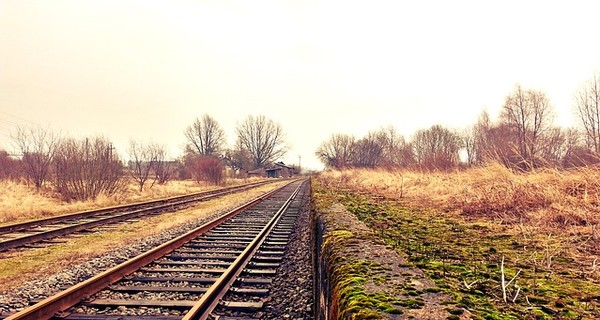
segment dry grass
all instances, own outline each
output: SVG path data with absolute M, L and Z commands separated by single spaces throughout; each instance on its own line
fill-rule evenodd
M 0 183 L 0 225 L 19 222 L 33 219 L 115 205 L 167 197 L 204 191 L 216 188 L 215 186 L 204 184 L 199 184 L 193 181 L 171 181 L 163 185 L 155 185 L 140 192 L 137 186 L 131 181 L 124 191 L 111 197 L 101 195 L 96 200 L 67 202 L 61 201 L 60 196 L 47 189 L 37 192 L 34 187 L 18 182 L 3 180 Z M 227 185 L 234 185 L 251 182 L 259 179 L 229 179 Z
M 285 183 L 279 182 L 240 193 L 231 195 L 201 203 L 195 207 L 154 217 L 130 224 L 123 224 L 111 231 L 95 233 L 70 239 L 66 243 L 35 250 L 29 250 L 18 253 L 13 253 L 0 259 L 0 291 L 8 292 L 29 280 L 43 277 L 62 270 L 70 266 L 99 256 L 107 252 L 114 250 L 134 241 L 158 234 L 163 231 L 183 224 L 189 221 L 204 217 L 213 212 L 233 207 L 256 197 Z
M 600 222 L 600 168 L 587 168 L 565 171 L 546 169 L 528 173 L 516 173 L 496 163 L 485 167 L 462 171 L 425 173 L 421 172 L 355 169 L 344 171 L 331 171 L 323 173 L 320 178 L 326 186 L 349 189 L 393 199 L 401 199 L 410 206 L 416 207 L 441 209 L 467 220 L 487 220 L 513 226 L 525 237 L 537 234 L 571 236 L 575 236 L 574 242 L 590 244 L 588 240 L 598 243 L 600 239 L 600 232 L 597 227 Z M 600 254 L 591 245 L 592 254 Z
M 546 225 L 587 225 L 600 223 L 600 168 L 585 168 L 569 171 L 546 169 L 531 173 L 516 173 L 500 165 L 495 164 L 486 167 L 443 173 L 437 172 L 427 173 L 407 171 L 367 170 L 361 169 L 325 172 L 321 176 L 325 184 L 377 194 L 392 199 L 402 199 L 414 205 L 439 208 L 449 212 L 455 211 L 465 216 L 478 216 L 506 220 L 541 219 Z
M 600 319 L 600 305 L 597 298 L 600 279 L 600 168 L 591 167 L 566 171 L 546 169 L 528 173 L 515 173 L 497 164 L 486 167 L 447 173 L 374 170 L 353 170 L 324 172 L 318 177 L 315 198 L 340 202 L 377 232 L 387 243 L 408 256 L 411 262 L 426 273 L 455 298 L 456 303 L 487 319 Z M 509 279 L 521 270 L 517 280 L 521 290 L 518 301 L 515 287 L 508 302 L 503 301 L 499 277 L 502 272 L 498 267 L 506 257 Z

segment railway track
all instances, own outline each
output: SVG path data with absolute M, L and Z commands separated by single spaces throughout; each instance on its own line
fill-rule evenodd
M 67 319 L 71 320 L 124 319 L 252 319 L 261 310 L 270 292 L 271 280 L 283 258 L 284 252 L 295 221 L 307 196 L 307 181 L 294 181 L 183 235 L 38 303 L 5 319 Z
M 271 181 L 263 181 L 202 192 L 181 196 L 172 197 L 149 201 L 111 207 L 81 212 L 14 224 L 0 226 L 0 252 L 22 247 L 38 247 L 53 243 L 56 238 L 116 223 L 151 215 L 178 210 L 198 202 L 205 201 L 242 191 L 269 183 Z

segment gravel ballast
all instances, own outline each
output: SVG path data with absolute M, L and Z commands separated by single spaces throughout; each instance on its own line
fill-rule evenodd
M 280 267 L 273 281 L 271 294 L 266 298 L 264 310 L 260 313 L 258 318 L 265 319 L 312 319 L 312 298 L 313 290 L 310 217 L 307 201 L 304 201 L 301 214 L 295 224 L 295 231 L 292 235 L 285 254 L 284 261 Z M 138 255 L 203 224 L 219 216 L 233 208 L 218 211 L 195 221 L 187 223 L 154 236 L 143 239 L 81 264 L 75 265 L 59 273 L 51 275 L 39 280 L 31 281 L 12 291 L 0 296 L 0 316 L 4 316 L 21 310 L 31 304 L 57 293 L 66 288 L 87 279 L 120 263 Z
M 313 275 L 312 252 L 311 241 L 312 243 L 312 232 L 310 210 L 307 200 L 300 207 L 301 212 L 294 225 L 294 232 L 291 236 L 285 252 L 283 262 L 277 270 L 277 273 L 273 280 L 270 293 L 265 304 L 264 310 L 259 315 L 261 319 L 285 319 L 296 320 L 305 319 L 309 320 L 314 318 L 313 307 Z
M 16 312 L 26 307 L 32 302 L 36 302 L 57 293 L 66 288 L 87 279 L 120 263 L 138 255 L 182 234 L 202 225 L 231 210 L 237 206 L 232 206 L 229 208 L 217 211 L 195 221 L 188 222 L 176 227 L 163 232 L 155 236 L 145 238 L 86 262 L 75 265 L 59 273 L 48 276 L 42 279 L 31 281 L 25 284 L 9 293 L 0 296 L 0 315 Z

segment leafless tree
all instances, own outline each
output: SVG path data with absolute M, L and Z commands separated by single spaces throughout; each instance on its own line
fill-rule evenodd
M 317 149 L 315 153 L 317 156 L 323 163 L 327 167 L 341 169 L 351 166 L 353 154 L 355 149 L 356 140 L 354 136 L 343 134 L 333 134 L 329 139 L 321 144 Z
M 477 165 L 477 150 L 476 137 L 474 133 L 474 128 L 467 128 L 461 133 L 462 143 L 462 149 L 464 150 L 466 157 L 466 165 L 470 167 Z
M 552 127 L 543 137 L 540 142 L 538 161 L 541 165 L 549 167 L 561 167 L 563 160 L 568 152 L 567 137 L 568 131 L 558 127 Z
M 354 146 L 354 152 L 352 156 L 352 162 L 353 166 L 360 167 L 373 168 L 381 164 L 383 158 L 384 150 L 384 146 L 381 141 L 377 138 L 377 134 L 374 132 L 370 132 L 364 137 L 356 142 Z
M 60 136 L 47 128 L 43 128 L 38 126 L 30 127 L 18 127 L 15 133 L 11 135 L 12 140 L 22 155 L 22 159 L 24 163 L 27 176 L 34 184 L 38 190 L 43 186 L 49 175 L 51 164 L 57 149 L 60 145 L 61 140 Z
M 553 115 L 553 111 L 549 101 L 544 92 L 533 90 L 523 90 L 521 86 L 517 85 L 514 90 L 506 99 L 501 114 L 502 121 L 513 128 L 515 132 L 515 147 L 522 160 L 519 166 L 523 169 L 530 169 L 536 166 L 536 162 L 540 147 L 540 141 L 552 126 Z
M 123 174 L 123 165 L 117 154 L 113 150 L 112 144 L 105 138 L 98 137 L 90 139 L 77 140 L 70 138 L 65 140 L 57 151 L 54 162 L 56 167 L 56 187 L 58 192 L 67 200 L 78 200 L 95 199 L 99 194 L 111 195 L 119 191 L 124 187 Z
M 470 134 L 472 135 L 470 153 L 469 157 L 473 164 L 480 165 L 490 160 L 495 160 L 497 157 L 495 144 L 492 135 L 492 129 L 493 125 L 487 111 L 483 111 L 480 115 L 476 123 L 472 128 Z
M 578 117 L 584 130 L 586 143 L 595 153 L 600 154 L 600 73 L 594 75 L 592 79 L 583 85 L 575 95 L 575 105 Z
M 156 164 L 157 157 L 154 146 L 151 144 L 145 145 L 135 141 L 130 141 L 130 145 L 128 150 L 129 158 L 129 168 L 132 176 L 138 185 L 141 191 L 143 191 L 144 186 Z
M 187 128 L 184 133 L 188 141 L 187 149 L 193 153 L 201 155 L 217 155 L 222 149 L 225 143 L 225 133 L 216 120 L 207 114 L 205 114 L 200 118 L 196 118 L 192 125 Z
M 242 150 L 236 148 L 232 149 L 225 150 L 224 160 L 225 159 L 227 165 L 231 170 L 234 176 L 239 176 L 244 170 L 248 170 L 252 169 L 253 164 L 251 156 L 247 150 Z
M 23 170 L 22 166 L 23 162 L 13 157 L 6 151 L 0 149 L 0 179 L 18 179 L 24 176 Z
M 391 168 L 392 167 L 409 167 L 414 161 L 411 148 L 402 135 L 400 135 L 392 125 L 387 127 L 381 128 L 372 133 L 380 146 L 382 146 L 382 154 L 379 162 L 379 166 Z
M 282 156 L 287 152 L 283 130 L 279 124 L 261 115 L 255 117 L 251 115 L 237 126 L 236 131 L 237 136 L 236 147 L 240 150 L 246 150 L 251 156 L 254 168 L 258 168 L 276 160 Z
M 151 186 L 155 183 L 164 184 L 172 178 L 175 169 L 174 162 L 167 160 L 167 153 L 164 147 L 157 144 L 153 144 L 149 146 L 151 150 L 150 152 L 154 155 L 155 160 L 153 168 L 154 178 Z
M 458 165 L 459 160 L 460 136 L 456 133 L 439 125 L 435 125 L 427 129 L 423 129 L 416 132 L 411 141 L 416 159 L 420 167 L 424 169 L 441 169 L 439 170 L 449 169 Z

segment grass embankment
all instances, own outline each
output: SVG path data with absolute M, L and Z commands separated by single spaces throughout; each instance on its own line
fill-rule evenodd
M 319 251 L 319 274 L 328 279 L 322 293 L 323 297 L 329 297 L 328 304 L 322 312 L 332 319 L 469 319 L 470 314 L 461 308 L 445 305 L 452 300 L 438 288 L 434 282 L 427 278 L 423 272 L 409 264 L 405 257 L 387 245 L 368 227 L 340 204 L 338 195 L 323 188 L 315 182 L 313 192 L 314 200 L 313 205 L 318 214 L 316 218 L 317 229 L 322 241 Z
M 525 174 L 516 174 L 499 166 L 491 166 L 462 172 L 422 174 L 418 173 L 357 170 L 325 173 L 318 178 L 322 186 L 350 211 L 372 228 L 390 245 L 406 255 L 411 264 L 421 269 L 445 291 L 453 296 L 456 306 L 466 308 L 477 317 L 492 319 L 592 319 L 600 317 L 599 235 L 596 227 L 599 221 L 600 171 L 591 169 L 565 172 L 551 170 Z
M 207 184 L 202 184 L 192 181 L 171 181 L 162 185 L 156 184 L 151 188 L 146 187 L 143 191 L 139 192 L 139 187 L 131 181 L 123 191 L 109 197 L 102 195 L 93 200 L 68 202 L 62 201 L 60 195 L 48 189 L 43 189 L 38 192 L 33 186 L 8 180 L 0 180 L 0 225 L 69 213 L 147 200 L 169 197 L 210 190 L 220 187 Z M 256 181 L 260 179 L 254 178 L 250 179 L 229 179 L 226 185 L 237 185 Z
M 77 237 L 69 238 L 66 243 L 54 245 L 44 248 L 14 253 L 3 256 L 0 260 L 0 293 L 9 291 L 30 280 L 44 277 L 62 270 L 72 265 L 89 260 L 138 240 L 158 234 L 163 231 L 183 224 L 187 222 L 203 218 L 213 212 L 233 207 L 256 197 L 285 183 L 284 181 L 252 189 L 247 191 L 200 203 L 195 207 L 150 218 L 137 222 L 117 225 L 109 231 L 87 234 Z

